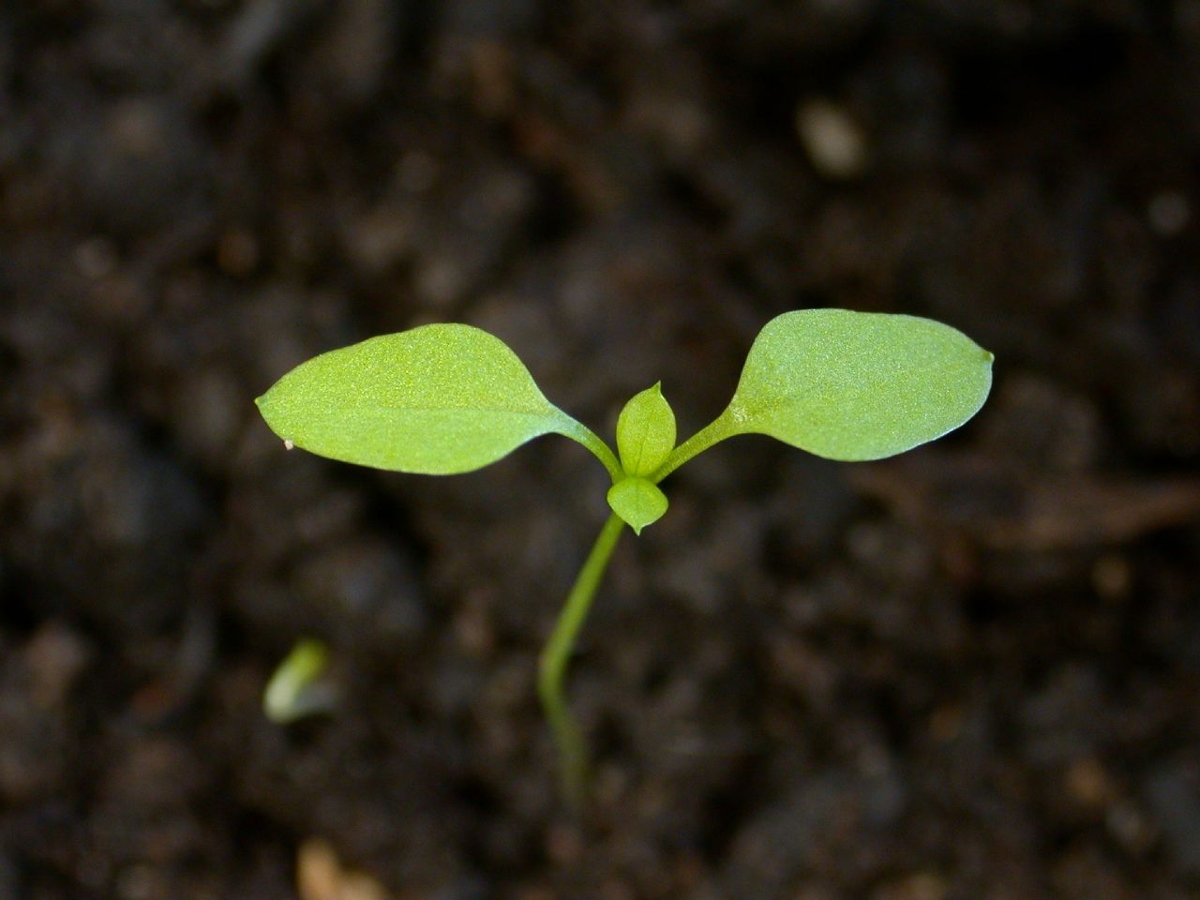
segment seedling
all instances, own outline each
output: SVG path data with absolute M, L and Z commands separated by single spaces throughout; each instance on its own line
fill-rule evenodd
M 612 479 L 606 498 L 612 511 L 582 567 L 540 657 L 538 692 L 556 741 L 564 791 L 571 802 L 580 803 L 586 783 L 587 747 L 564 699 L 566 665 L 617 541 L 627 524 L 636 534 L 666 513 L 669 503 L 658 483 L 682 465 L 723 439 L 742 434 L 764 434 L 824 458 L 846 461 L 874 460 L 901 453 L 959 427 L 978 411 L 990 391 L 992 355 L 950 326 L 912 316 L 819 309 L 784 313 L 767 323 L 753 343 L 731 402 L 715 420 L 678 445 L 674 414 L 657 384 L 635 395 L 621 410 L 616 429 L 616 453 L 590 429 L 549 402 L 515 352 L 492 334 L 464 324 L 433 324 L 374 338 L 317 356 L 292 370 L 256 401 L 266 422 L 286 444 L 344 462 L 408 473 L 443 475 L 469 472 L 495 462 L 534 437 L 556 432 L 580 443 L 597 457 Z
M 332 683 L 322 678 L 328 663 L 328 650 L 322 642 L 312 639 L 305 639 L 298 642 L 273 673 L 264 691 L 263 710 L 268 719 L 279 724 L 288 724 L 309 716 L 332 712 L 338 704 L 338 692 Z

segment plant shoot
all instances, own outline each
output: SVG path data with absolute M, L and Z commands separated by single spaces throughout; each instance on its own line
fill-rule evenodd
M 464 324 L 431 324 L 324 353 L 294 368 L 256 401 L 265 421 L 286 445 L 345 462 L 405 473 L 444 475 L 469 472 L 495 462 L 534 438 L 555 432 L 580 443 L 595 455 L 612 479 L 606 498 L 612 511 L 577 578 L 539 660 L 539 695 L 558 748 L 563 791 L 572 805 L 581 803 L 586 787 L 587 747 L 565 702 L 564 686 L 567 663 L 617 541 L 626 525 L 638 534 L 666 513 L 669 503 L 658 483 L 683 464 L 720 441 L 741 434 L 763 434 L 821 457 L 845 461 L 873 460 L 895 455 L 944 435 L 969 420 L 983 405 L 991 386 L 992 355 L 951 326 L 914 316 L 819 309 L 787 312 L 768 322 L 752 345 L 731 401 L 716 419 L 677 446 L 675 416 L 658 383 L 631 398 L 618 416 L 615 451 L 590 429 L 549 402 L 515 352 L 492 334 Z

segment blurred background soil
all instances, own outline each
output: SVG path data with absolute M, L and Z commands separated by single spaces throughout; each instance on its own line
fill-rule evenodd
M 1194 0 L 807 0 L 615 0 L 14 0 L 0 5 L 0 898 L 257 898 L 441 900 L 773 900 L 1171 900 L 1200 896 L 1200 4 Z M 578 821 L 561 809 L 533 683 L 537 650 L 605 513 L 603 469 L 574 443 L 544 438 L 480 473 L 444 479 L 382 474 L 283 451 L 251 401 L 306 356 L 374 334 L 447 319 L 487 327 L 514 346 L 552 400 L 608 436 L 625 398 L 660 379 L 687 435 L 723 408 L 753 335 L 774 314 L 811 305 L 914 313 L 948 321 L 997 354 L 995 393 L 977 420 L 946 440 L 882 464 L 833 465 L 761 438 L 727 442 L 670 479 L 671 514 L 619 548 L 573 671 L 572 700 L 597 748 L 595 803 Z M 265 720 L 259 698 L 272 670 L 301 637 L 328 641 L 341 700 L 334 714 L 283 727 Z

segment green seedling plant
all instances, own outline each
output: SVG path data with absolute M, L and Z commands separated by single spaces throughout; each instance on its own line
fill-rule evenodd
M 575 440 L 593 453 L 608 472 L 610 514 L 576 578 L 539 660 L 538 692 L 557 747 L 563 790 L 571 804 L 580 804 L 586 786 L 587 746 L 564 698 L 566 666 L 616 544 L 626 525 L 638 534 L 668 511 L 668 500 L 659 485 L 672 472 L 712 446 L 735 435 L 763 434 L 818 456 L 841 461 L 876 460 L 904 452 L 961 426 L 979 410 L 990 391 L 992 355 L 954 328 L 932 320 L 905 315 L 814 309 L 787 312 L 769 321 L 753 342 L 731 401 L 716 418 L 682 443 L 677 443 L 675 415 L 657 384 L 633 396 L 619 413 L 615 452 L 593 431 L 548 401 L 516 354 L 496 336 L 464 324 L 432 324 L 374 338 L 312 358 L 285 375 L 256 402 L 268 425 L 285 443 L 335 460 L 404 473 L 443 475 L 471 472 L 498 460 L 532 439 L 552 432 Z
M 310 716 L 332 712 L 338 704 L 338 693 L 333 684 L 323 678 L 329 657 L 328 648 L 321 642 L 314 639 L 303 639 L 297 643 L 274 671 L 265 688 L 263 698 L 263 709 L 267 719 L 280 724 L 288 724 Z

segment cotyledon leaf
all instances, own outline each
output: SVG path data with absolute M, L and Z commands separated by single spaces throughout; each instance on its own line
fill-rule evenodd
M 458 474 L 486 466 L 537 436 L 556 431 L 579 440 L 581 425 L 546 399 L 517 355 L 498 338 L 477 328 L 460 324 L 431 324 L 394 334 L 381 336 L 319 355 L 290 371 L 256 402 L 267 424 L 286 442 L 328 458 L 382 469 L 421 474 Z
M 846 461 L 878 459 L 897 454 L 938 437 L 962 425 L 978 411 L 990 391 L 992 355 L 954 328 L 932 320 L 904 315 L 856 312 L 836 309 L 815 309 L 785 313 L 768 322 L 753 343 L 732 401 L 722 416 L 728 434 L 763 433 L 822 457 Z

